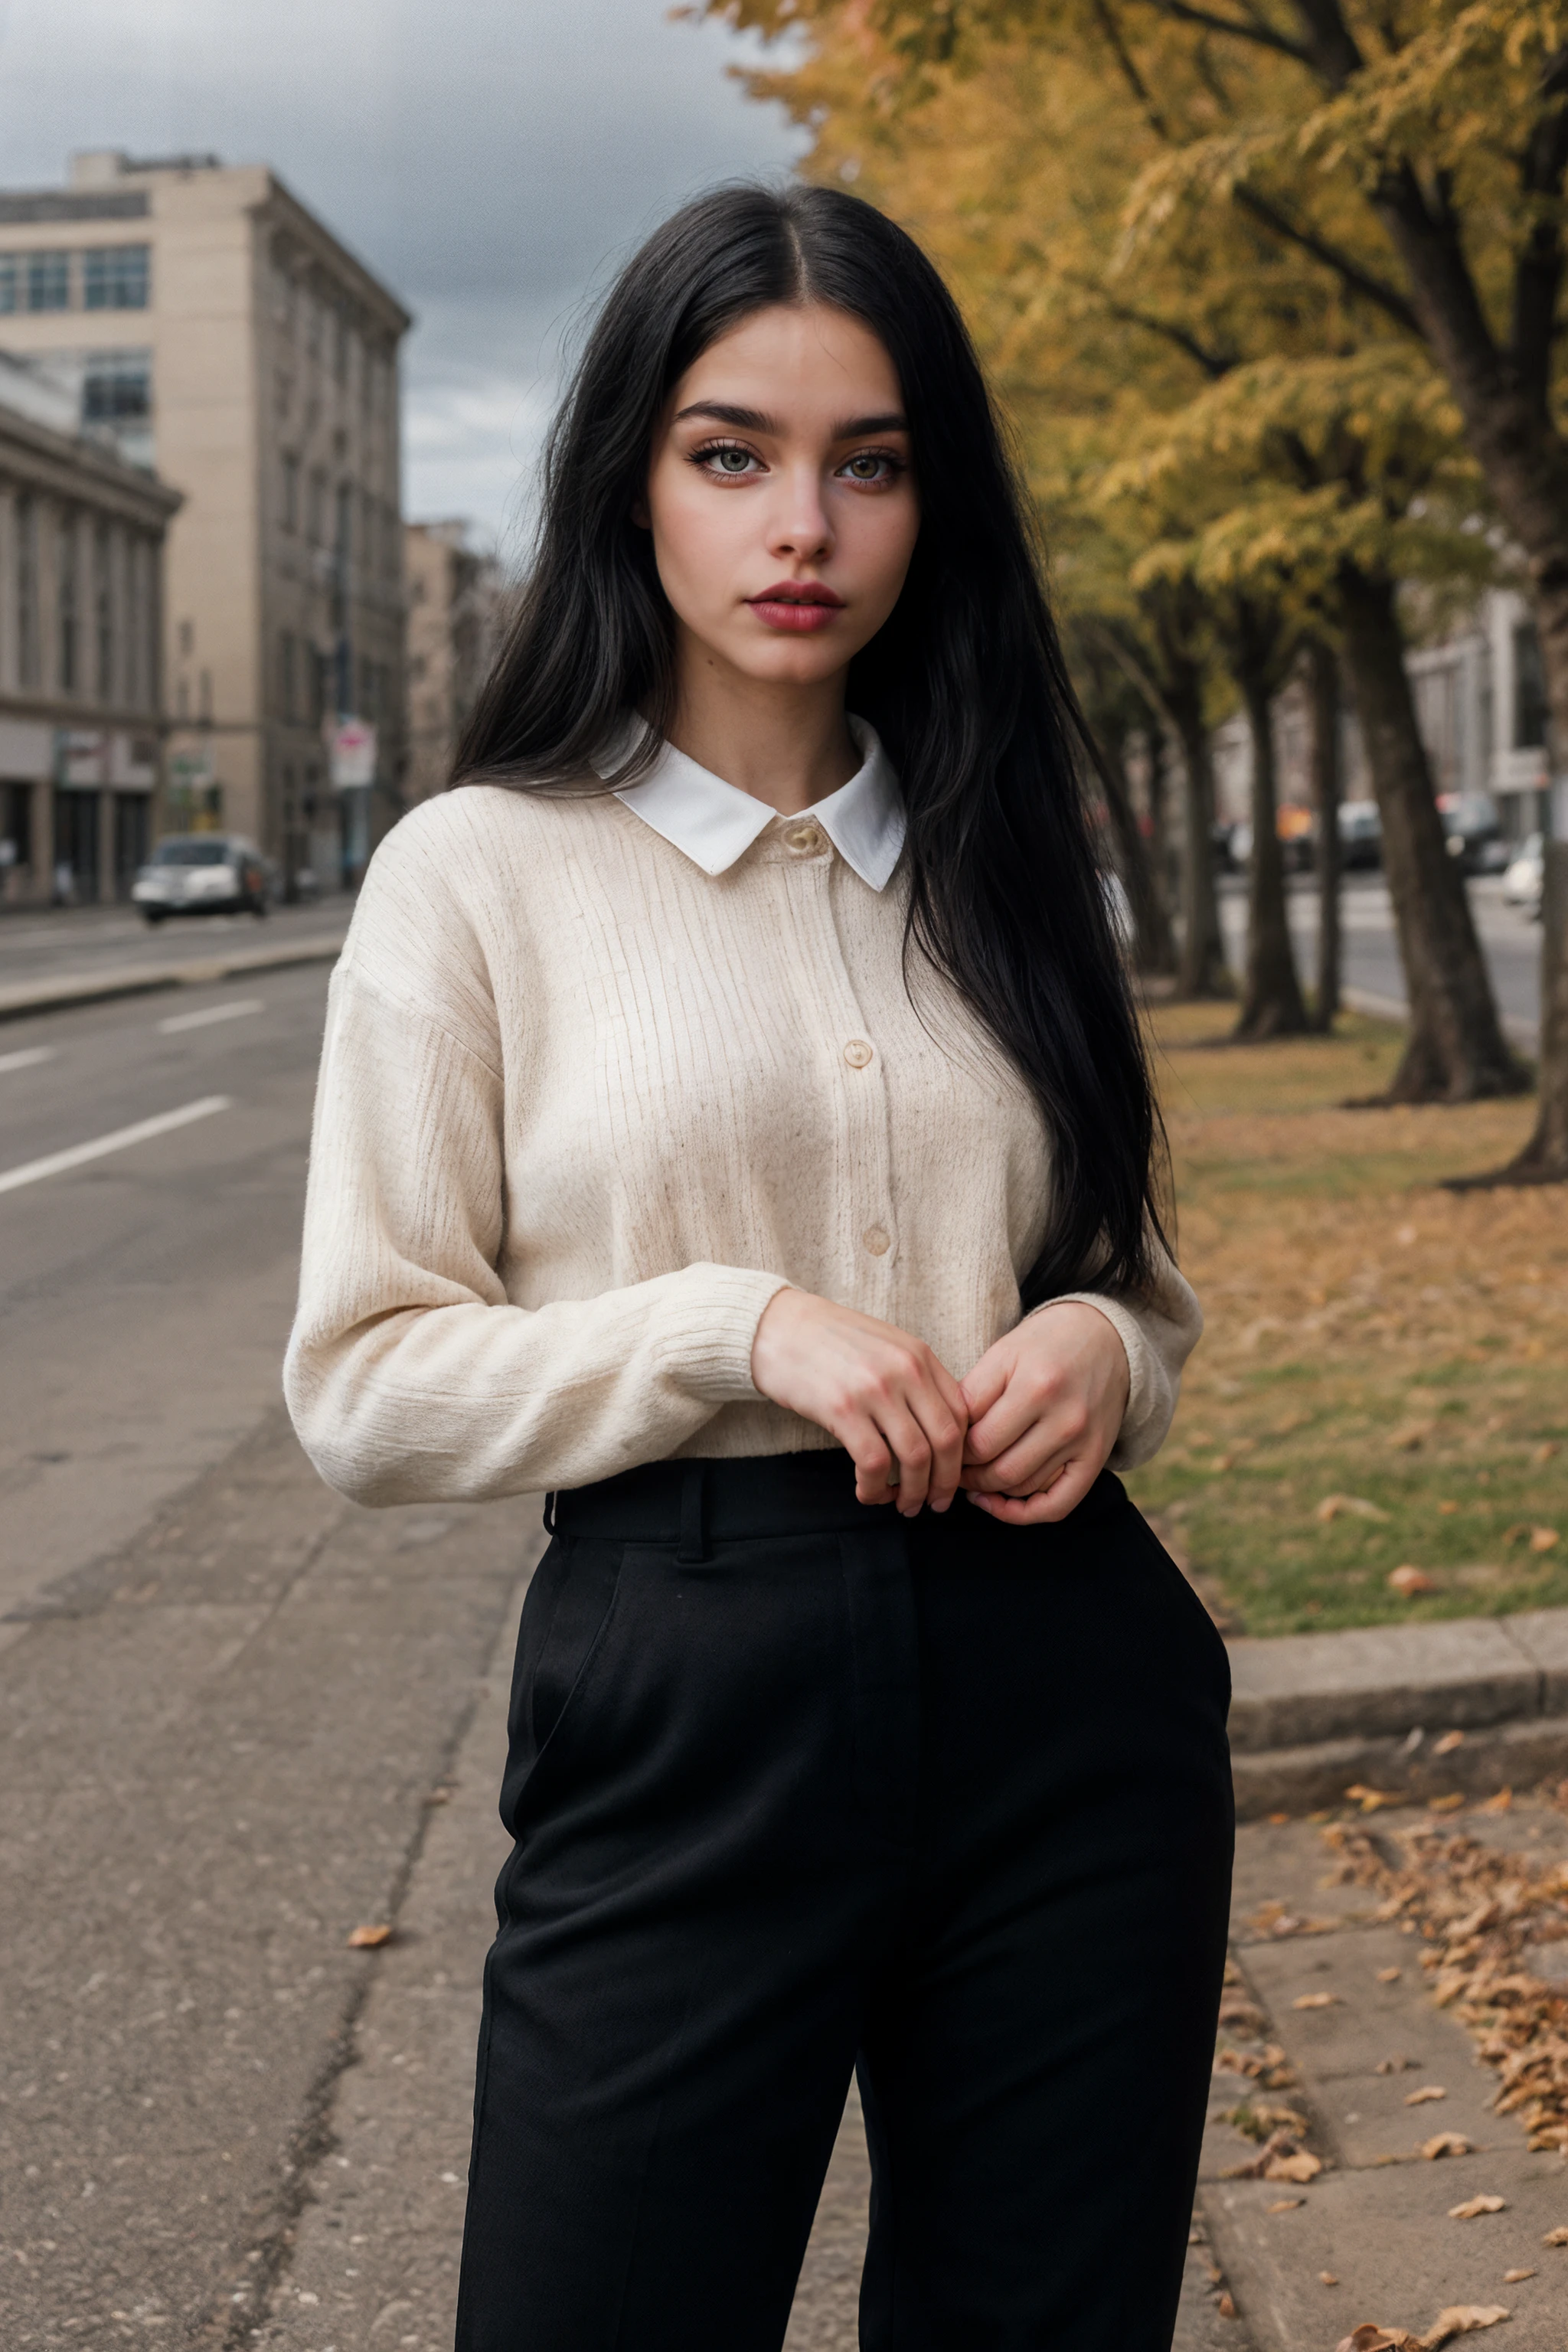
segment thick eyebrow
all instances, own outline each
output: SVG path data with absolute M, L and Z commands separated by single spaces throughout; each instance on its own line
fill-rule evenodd
M 742 430 L 778 436 L 780 429 L 777 420 L 763 412 L 725 403 L 700 401 L 679 411 L 674 421 L 702 417 Z M 905 415 L 892 411 L 836 422 L 831 438 L 838 442 L 878 433 L 909 430 Z

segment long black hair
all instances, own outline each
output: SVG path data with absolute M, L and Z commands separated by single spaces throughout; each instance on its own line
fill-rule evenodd
M 1026 1306 L 1088 1283 L 1146 1291 L 1161 1227 L 1156 1189 L 1160 1132 L 1139 1026 L 1092 852 L 1079 761 L 1087 739 L 1045 596 L 1026 512 L 974 351 L 943 281 L 913 240 L 870 205 L 835 189 L 737 185 L 707 194 L 667 219 L 622 271 L 598 317 L 548 443 L 537 551 L 510 632 L 459 747 L 456 781 L 604 790 L 588 764 L 630 710 L 641 711 L 652 730 L 612 781 L 623 784 L 646 769 L 674 718 L 674 618 L 658 578 L 650 533 L 634 524 L 658 428 L 673 386 L 707 347 L 760 308 L 816 300 L 857 317 L 882 341 L 901 383 L 922 510 L 917 545 L 897 608 L 849 667 L 847 706 L 876 727 L 898 771 L 909 817 L 907 942 L 942 973 L 1032 1090 L 1054 1145 L 1048 1237 L 1023 1287 Z

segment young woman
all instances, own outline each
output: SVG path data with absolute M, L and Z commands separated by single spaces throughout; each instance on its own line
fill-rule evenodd
M 874 2178 L 860 2341 L 877 2352 L 1163 2352 L 1173 2326 L 1221 1979 L 1231 1835 L 1224 1647 L 1112 1474 L 1160 1444 L 1200 1317 L 1162 1241 L 1150 1175 L 1156 1119 L 1076 780 L 1078 722 L 997 426 L 956 310 L 916 246 L 872 209 L 839 193 L 734 188 L 695 202 L 652 236 L 610 294 L 553 435 L 536 565 L 447 794 L 414 811 L 376 853 L 332 986 L 288 1395 L 311 1458 L 342 1491 L 378 1505 L 553 1489 L 519 1642 L 501 1811 L 513 1838 L 488 1968 L 458 2337 L 463 2352 L 776 2352 L 852 2068 L 859 2071 Z

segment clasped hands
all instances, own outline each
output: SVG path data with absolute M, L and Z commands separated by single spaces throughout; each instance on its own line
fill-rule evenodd
M 1061 1520 L 1082 1500 L 1114 1447 L 1127 1404 L 1131 1377 L 1122 1342 L 1110 1318 L 1080 1301 L 1060 1301 L 1026 1318 L 990 1348 L 960 1382 L 924 1343 L 890 1325 L 805 1292 L 788 1287 L 776 1293 L 760 1319 L 752 1351 L 752 1379 L 761 1394 L 828 1430 L 855 1460 L 858 1500 L 871 1505 L 895 1501 L 900 1513 L 912 1517 L 924 1506 L 944 1512 L 961 1487 L 991 1517 L 1016 1527 Z

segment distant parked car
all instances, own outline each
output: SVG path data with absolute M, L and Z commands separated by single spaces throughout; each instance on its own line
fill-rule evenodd
M 1506 901 L 1523 909 L 1539 920 L 1542 915 L 1544 877 L 1544 845 L 1542 834 L 1535 832 L 1523 838 L 1503 876 L 1502 894 Z
M 132 882 L 132 898 L 150 925 L 157 925 L 172 915 L 247 911 L 259 918 L 268 915 L 273 893 L 268 861 L 253 843 L 239 836 L 199 834 L 170 836 L 159 843 Z
M 1461 862 L 1464 872 L 1470 874 L 1500 874 L 1509 863 L 1509 848 L 1502 836 L 1500 814 L 1494 799 L 1487 793 L 1458 793 L 1439 794 L 1437 800 L 1449 855 Z
M 1370 799 L 1342 802 L 1338 812 L 1341 869 L 1348 871 L 1375 868 L 1382 863 L 1382 825 L 1377 803 Z

